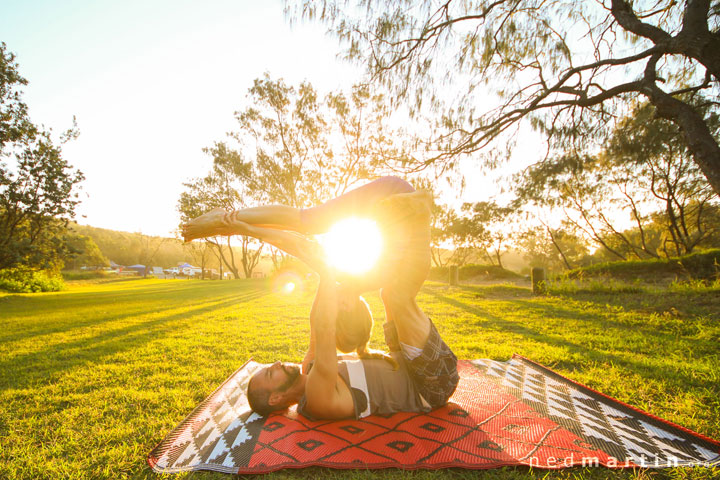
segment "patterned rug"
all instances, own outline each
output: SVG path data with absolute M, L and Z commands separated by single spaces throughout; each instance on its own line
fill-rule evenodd
M 196 470 L 211 470 L 230 473 L 262 473 L 285 468 L 298 468 L 315 465 L 337 468 L 373 468 L 433 469 L 451 467 L 479 469 L 518 465 L 555 469 L 577 465 L 602 465 L 610 467 L 659 467 L 709 465 L 720 464 L 720 443 L 636 409 L 561 376 L 541 365 L 516 355 L 506 363 L 489 360 L 459 361 L 461 380 L 449 404 L 428 414 L 400 413 L 385 417 L 375 415 L 359 420 L 311 422 L 292 410 L 265 418 L 250 412 L 245 394 L 247 383 L 252 374 L 264 365 L 251 361 L 246 363 L 205 400 L 149 454 L 148 463 L 157 473 L 168 473 Z

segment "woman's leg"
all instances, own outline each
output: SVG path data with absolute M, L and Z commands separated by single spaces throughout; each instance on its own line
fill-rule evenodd
M 315 207 L 303 209 L 282 205 L 270 205 L 241 209 L 228 213 L 221 209 L 215 209 L 187 223 L 183 228 L 183 235 L 186 241 L 207 236 L 229 234 L 218 230 L 218 217 L 223 216 L 225 222 L 237 221 L 268 228 L 296 231 L 305 234 L 314 234 L 325 233 L 335 223 L 345 217 L 353 215 L 371 215 L 379 202 L 395 194 L 415 192 L 413 187 L 401 178 L 388 176 L 380 178 Z
M 300 223 L 303 229 L 303 233 L 314 234 L 327 232 L 331 226 L 343 218 L 354 215 L 365 216 L 372 216 L 376 213 L 375 209 L 379 202 L 389 197 L 397 194 L 414 192 L 414 187 L 400 177 L 387 176 L 382 177 L 328 201 L 318 206 L 307 209 L 300 210 Z

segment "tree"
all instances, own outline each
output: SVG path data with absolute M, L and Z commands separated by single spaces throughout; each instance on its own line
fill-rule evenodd
M 448 264 L 452 260 L 452 256 L 445 253 L 446 248 L 451 240 L 451 228 L 457 216 L 453 210 L 445 205 L 434 203 L 431 212 L 431 239 L 430 244 L 431 258 L 434 265 L 438 267 L 442 267 Z
M 660 221 L 665 237 L 664 246 L 665 252 L 669 243 L 675 255 L 689 254 L 720 228 L 710 214 L 716 203 L 713 191 L 697 164 L 693 162 L 678 126 L 655 117 L 655 108 L 646 102 L 636 107 L 629 116 L 621 120 L 613 134 L 606 150 L 613 163 L 624 171 L 626 176 L 641 183 L 637 189 L 649 193 L 658 200 L 664 214 L 654 216 Z M 720 128 L 720 120 L 713 114 L 707 123 L 716 136 Z M 642 224 L 637 222 L 641 242 L 646 242 Z M 626 198 L 632 197 L 628 192 L 624 192 Z M 635 202 L 631 202 L 631 208 L 635 208 Z
M 566 269 L 569 270 L 580 265 L 589 252 L 585 240 L 571 231 L 566 226 L 559 228 L 552 228 L 545 223 L 541 228 L 531 228 L 519 233 L 517 243 L 522 252 L 524 257 L 531 267 L 541 267 L 555 271 Z
M 214 208 L 223 208 L 229 211 L 249 205 L 248 200 L 251 194 L 243 182 L 250 176 L 250 165 L 245 162 L 239 153 L 229 148 L 223 143 L 217 143 L 212 147 L 204 150 L 213 156 L 213 166 L 211 172 L 203 178 L 198 178 L 184 184 L 187 190 L 181 194 L 178 204 L 178 210 L 181 215 L 181 222 L 184 223 Z M 236 263 L 234 250 L 231 245 L 230 236 L 224 239 L 214 238 L 206 240 L 214 247 L 219 259 L 230 271 L 236 279 L 241 277 Z M 263 243 L 248 237 L 242 237 L 242 250 L 241 261 L 244 273 L 246 278 L 251 276 L 253 268 L 257 265 Z
M 512 216 L 515 212 L 512 207 L 503 207 L 492 201 L 482 201 L 474 203 L 465 203 L 462 207 L 468 226 L 468 238 L 474 247 L 482 251 L 490 264 L 502 267 L 502 250 L 507 248 L 512 236 L 509 229 L 511 225 Z
M 366 86 L 354 86 L 349 94 L 334 91 L 322 99 L 311 84 L 304 82 L 297 86 L 287 85 L 283 79 L 273 79 L 266 73 L 263 78 L 256 79 L 248 94 L 250 106 L 236 113 L 239 129 L 231 134 L 246 158 L 252 159 L 252 174 L 242 179 L 257 202 L 264 203 L 274 202 L 301 208 L 312 206 L 343 193 L 357 181 L 374 178 L 381 171 L 394 169 L 394 164 L 386 159 L 397 156 L 396 144 L 403 134 L 388 124 L 391 113 L 382 95 L 372 95 Z
M 158 253 L 167 240 L 168 238 L 145 235 L 139 232 L 137 235 L 139 242 L 140 249 L 139 250 L 138 263 L 145 266 L 145 269 L 143 273 L 143 277 L 146 277 Z
M 717 111 L 718 103 L 713 100 L 701 105 L 687 101 L 704 90 L 711 99 L 717 96 L 720 77 L 720 6 L 707 0 L 690 0 L 686 2 L 606 0 L 599 2 L 570 2 L 559 0 L 424 0 L 416 3 L 405 0 L 294 0 L 285 9 L 292 18 L 318 19 L 328 24 L 346 48 L 346 56 L 365 65 L 373 81 L 388 88 L 395 104 L 408 100 L 414 115 L 428 105 L 440 113 L 439 133 L 426 144 L 435 151 L 419 163 L 445 162 L 451 165 L 462 155 L 480 151 L 506 133 L 511 133 L 524 120 L 548 135 L 551 146 L 583 150 L 602 140 L 602 132 L 626 107 L 626 101 L 646 98 L 656 109 L 657 115 L 676 124 L 682 130 L 688 149 L 716 194 L 720 196 L 720 145 L 708 126 L 708 113 Z M 486 94 L 491 90 L 498 96 L 495 102 Z M 449 99 L 448 91 L 458 93 Z
M 300 208 L 310 207 L 343 193 L 359 180 L 374 178 L 383 171 L 392 169 L 392 164 L 384 159 L 396 155 L 395 143 L 401 136 L 387 124 L 390 113 L 381 95 L 371 95 L 367 87 L 355 86 L 349 94 L 334 92 L 321 98 L 311 84 L 304 82 L 297 86 L 288 85 L 281 79 L 273 79 L 266 73 L 263 78 L 256 79 L 248 92 L 248 107 L 235 113 L 239 128 L 229 134 L 229 142 L 219 142 L 205 151 L 213 156 L 213 171 L 206 177 L 187 184 L 188 190 L 180 198 L 179 208 L 185 221 L 214 207 L 221 207 L 229 210 L 262 204 L 277 203 Z M 242 237 L 242 265 L 248 277 L 259 261 L 263 245 L 248 237 Z M 283 253 L 270 246 L 271 257 L 276 268 L 281 268 Z M 228 268 L 235 272 L 232 259 L 228 259 Z
M 636 105 L 629 115 L 618 122 L 605 147 L 594 155 L 580 156 L 572 150 L 530 167 L 516 178 L 517 205 L 535 204 L 545 208 L 560 209 L 567 222 L 617 259 L 658 257 L 662 253 L 667 254 L 669 246 L 675 255 L 690 253 L 712 235 L 719 228 L 712 215 L 715 204 L 714 194 L 702 172 L 692 160 L 679 130 L 675 125 L 653 115 L 654 107 L 648 104 Z M 716 118 L 711 124 L 716 131 L 718 123 Z M 626 223 L 629 218 L 633 227 Z
M 91 237 L 72 233 L 68 233 L 64 239 L 64 243 L 65 247 L 62 259 L 66 268 L 72 269 L 76 269 L 81 266 L 102 267 L 109 266 L 108 260 Z
M 205 274 L 210 260 L 213 254 L 212 250 L 213 246 L 210 242 L 204 241 L 197 241 L 193 242 L 189 242 L 182 245 L 185 251 L 189 252 L 193 260 L 193 265 L 199 265 L 201 269 L 201 279 L 205 279 Z
M 42 130 L 30 121 L 19 88 L 28 82 L 19 75 L 13 54 L 6 51 L 6 45 L 0 42 L 0 158 L 10 158 L 10 164 L 0 161 L 0 269 L 23 265 L 35 268 L 58 269 L 62 266 L 63 244 L 62 237 L 78 203 L 77 185 L 84 179 L 83 174 L 75 169 L 63 158 L 61 147 L 54 144 L 51 138 L 51 132 Z M 78 130 L 74 127 L 61 136 L 62 143 L 76 137 Z

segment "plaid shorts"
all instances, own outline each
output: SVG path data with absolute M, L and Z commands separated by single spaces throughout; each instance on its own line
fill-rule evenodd
M 428 339 L 419 356 L 409 361 L 405 361 L 409 374 L 419 392 L 431 407 L 435 408 L 445 405 L 455 390 L 459 381 L 459 375 L 457 369 L 457 358 L 446 343 L 442 339 L 432 321 L 430 320 L 430 331 Z M 395 329 L 386 328 L 386 340 L 392 352 L 397 343 Z

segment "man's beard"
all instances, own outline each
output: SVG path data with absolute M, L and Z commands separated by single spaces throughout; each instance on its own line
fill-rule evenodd
M 282 364 L 283 371 L 288 375 L 288 379 L 278 388 L 279 391 L 284 392 L 290 389 L 298 379 L 300 375 L 300 368 L 296 365 L 288 365 Z

